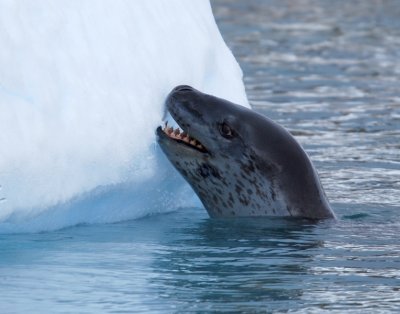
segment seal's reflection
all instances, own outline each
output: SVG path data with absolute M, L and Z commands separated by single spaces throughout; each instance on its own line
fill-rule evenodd
M 282 302 L 286 303 L 301 298 L 303 286 L 301 278 L 308 274 L 308 269 L 315 253 L 323 244 L 315 233 L 315 224 L 302 220 L 259 218 L 244 218 L 235 220 L 229 219 L 209 219 L 200 221 L 195 225 L 183 230 L 179 228 L 180 237 L 175 239 L 166 245 L 167 251 L 155 257 L 153 266 L 161 276 L 151 279 L 155 285 L 163 288 L 161 296 L 187 302 L 189 307 L 194 304 L 190 302 L 209 303 L 216 311 L 220 302 L 224 303 L 224 310 L 228 309 L 226 303 L 232 304 L 232 310 L 245 309 L 247 303 L 262 302 Z

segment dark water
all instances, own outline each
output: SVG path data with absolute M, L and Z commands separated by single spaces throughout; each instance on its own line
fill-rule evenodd
M 254 108 L 279 122 L 291 130 L 306 149 L 318 168 L 331 201 L 347 207 L 343 214 L 349 213 L 354 204 L 362 208 L 366 206 L 397 212 L 400 204 L 400 37 L 400 1 L 223 1 L 215 1 L 215 13 L 224 37 L 236 56 L 243 70 L 248 96 Z
M 400 1 L 243 1 L 215 0 L 212 5 L 223 36 L 242 66 L 249 99 L 255 109 L 278 121 L 292 131 L 310 155 L 320 173 L 325 189 L 338 217 L 338 221 L 313 224 L 305 221 L 270 219 L 212 220 L 200 208 L 188 208 L 166 215 L 158 215 L 124 223 L 76 227 L 49 233 L 10 235 L 0 235 L 0 313 L 62 313 L 203 312 L 262 312 L 319 313 L 325 311 L 340 313 L 396 313 L 400 311 L 400 87 Z

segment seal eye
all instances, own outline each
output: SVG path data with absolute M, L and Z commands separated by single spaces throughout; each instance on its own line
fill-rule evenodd
M 234 132 L 229 125 L 225 122 L 222 122 L 219 127 L 221 135 L 226 138 L 229 139 L 233 138 L 235 133 Z

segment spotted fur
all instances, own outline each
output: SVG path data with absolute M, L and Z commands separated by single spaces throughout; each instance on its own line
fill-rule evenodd
M 295 216 L 311 218 L 333 218 L 334 215 L 329 206 L 315 170 L 303 149 L 286 130 L 272 121 L 252 111 L 198 91 L 188 86 L 179 86 L 172 91 L 167 100 L 167 107 L 178 124 L 191 136 L 196 139 L 196 144 L 201 150 L 182 141 L 178 138 L 169 136 L 162 128 L 158 128 L 157 132 L 160 145 L 170 161 L 189 183 L 200 198 L 211 217 L 266 216 Z

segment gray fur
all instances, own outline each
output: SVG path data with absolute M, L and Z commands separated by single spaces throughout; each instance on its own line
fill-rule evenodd
M 316 172 L 308 156 L 289 132 L 271 120 L 249 109 L 231 103 L 222 99 L 202 93 L 188 86 L 178 86 L 169 95 L 166 102 L 167 109 L 183 130 L 202 143 L 208 152 L 199 151 L 188 145 L 170 138 L 161 128 L 157 128 L 158 142 L 170 161 L 188 182 L 200 198 L 211 217 L 266 216 L 291 216 L 318 219 L 334 217 Z M 223 136 L 222 126 L 228 126 L 228 130 L 232 131 L 229 137 Z

